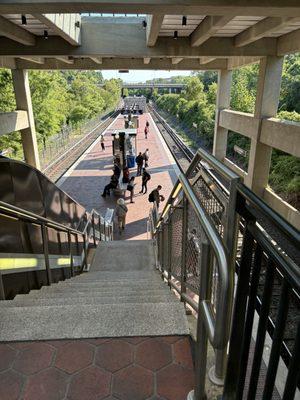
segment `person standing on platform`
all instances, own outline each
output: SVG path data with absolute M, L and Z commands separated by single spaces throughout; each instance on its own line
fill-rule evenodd
M 155 189 L 150 193 L 148 198 L 149 202 L 155 202 L 157 206 L 158 209 L 161 201 L 164 201 L 164 196 L 159 193 L 161 191 L 162 187 L 161 185 L 158 185 L 156 189 Z
M 138 157 L 137 155 L 135 162 L 136 160 L 137 166 L 137 176 L 140 176 L 141 175 L 144 159 L 144 158 L 141 152 L 139 152 Z
M 100 138 L 100 142 L 102 150 L 103 151 L 105 151 L 105 146 L 104 137 L 102 134 Z
M 149 130 L 150 123 L 149 125 L 148 119 L 146 122 L 146 126 L 148 129 Z
M 146 125 L 144 129 L 145 139 L 147 139 L 148 131 L 149 133 L 149 129 Z
M 138 193 L 145 194 L 147 193 L 147 184 L 148 182 L 151 178 L 150 174 L 147 172 L 145 168 L 143 168 L 142 179 L 142 188 L 140 192 Z
M 128 209 L 123 198 L 119 198 L 117 201 L 117 205 L 115 209 L 115 214 L 117 218 L 118 223 L 119 233 L 121 234 L 123 229 L 125 229 L 126 221 L 126 215 L 128 211 Z
M 126 167 L 123 170 L 123 175 L 122 182 L 125 183 L 129 183 L 129 169 L 130 168 Z
M 130 193 L 130 203 L 134 203 L 133 199 L 134 193 L 135 182 L 134 184 L 135 177 L 131 177 L 127 186 L 127 189 Z
M 112 189 L 116 189 L 118 185 L 118 177 L 115 175 L 113 175 L 109 184 L 107 184 L 104 188 L 104 190 L 101 196 L 105 198 L 107 196 L 105 195 L 110 195 L 110 190 Z
M 149 149 L 147 148 L 143 154 L 143 158 L 145 163 L 144 167 L 146 168 L 148 167 L 149 155 Z

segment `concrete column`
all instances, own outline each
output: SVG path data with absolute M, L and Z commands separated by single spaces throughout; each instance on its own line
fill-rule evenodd
M 172 88 L 169 88 L 169 94 L 173 93 L 172 92 Z
M 38 150 L 34 119 L 32 105 L 29 83 L 28 74 L 27 70 L 21 70 L 17 69 L 12 71 L 13 83 L 16 101 L 16 105 L 18 110 L 23 110 L 27 111 L 29 124 L 29 127 L 22 130 L 21 131 L 22 142 L 25 160 L 29 164 L 39 169 L 40 169 L 40 164 Z
M 253 190 L 258 195 L 262 197 L 268 182 L 272 151 L 272 148 L 260 142 L 262 119 L 276 116 L 278 107 L 280 92 L 283 65 L 284 57 L 268 56 L 260 61 L 259 76 L 258 80 L 256 100 L 254 117 L 260 119 L 260 123 L 258 129 L 257 136 L 251 140 L 251 144 L 248 168 L 248 174 L 245 179 L 245 184 Z
M 213 155 L 221 161 L 225 158 L 226 154 L 227 143 L 228 129 L 224 128 L 219 125 L 219 116 L 221 111 L 230 107 L 230 97 L 232 77 L 232 71 L 226 70 L 220 70 L 218 73 L 218 86 L 216 104 L 215 128 L 214 132 Z

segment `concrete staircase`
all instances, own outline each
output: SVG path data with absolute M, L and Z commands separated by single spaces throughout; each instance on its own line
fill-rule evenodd
M 148 241 L 116 241 L 114 242 L 102 242 L 97 248 L 90 272 L 50 286 L 43 287 L 39 290 L 32 290 L 29 294 L 16 296 L 14 300 L 0 302 L 0 341 L 44 340 L 61 339 L 142 336 L 183 335 L 190 334 L 183 304 L 171 293 L 155 268 L 152 243 Z

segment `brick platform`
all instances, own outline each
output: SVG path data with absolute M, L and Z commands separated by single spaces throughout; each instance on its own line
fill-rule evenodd
M 127 224 L 125 232 L 121 237 L 123 239 L 146 239 L 147 221 L 151 205 L 148 201 L 148 195 L 159 183 L 163 186 L 162 193 L 166 199 L 167 199 L 176 180 L 177 174 L 177 168 L 174 160 L 167 148 L 150 115 L 147 113 L 139 116 L 139 126 L 137 140 L 137 151 L 144 152 L 147 147 L 150 153 L 149 166 L 148 170 L 151 175 L 151 179 L 148 185 L 148 194 L 144 195 L 138 193 L 141 189 L 141 177 L 137 177 L 135 181 L 137 184 L 135 190 L 134 204 L 129 204 L 129 192 L 126 192 L 126 203 L 129 210 L 127 214 Z M 112 139 L 111 134 L 114 129 L 123 128 L 124 124 L 124 118 L 121 114 L 105 132 L 105 141 L 106 151 L 102 152 L 99 142 L 93 145 L 86 153 L 62 179 L 60 182 L 60 187 L 90 211 L 93 207 L 104 214 L 107 207 L 111 208 L 115 207 L 117 198 L 112 193 L 110 197 L 102 198 L 101 194 L 105 185 L 109 182 L 112 174 Z M 143 132 L 147 119 L 150 124 L 148 139 L 145 139 Z M 136 169 L 131 169 L 131 175 L 136 175 Z M 116 230 L 115 240 L 120 238 Z
M 35 342 L 0 344 L 0 400 L 133 400 L 185 400 L 189 391 L 193 389 L 194 383 L 193 365 L 189 341 L 187 337 L 170 336 L 166 337 L 148 338 L 142 337 L 114 339 L 65 340 L 59 341 Z

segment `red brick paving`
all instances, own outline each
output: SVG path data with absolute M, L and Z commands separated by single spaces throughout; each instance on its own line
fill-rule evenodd
M 162 193 L 167 201 L 167 199 L 176 180 L 176 173 L 174 168 L 175 162 L 163 145 L 163 140 L 157 132 L 148 113 L 139 116 L 139 126 L 137 140 L 137 151 L 144 152 L 146 148 L 149 148 L 150 157 L 148 170 L 151 175 L 151 179 L 148 185 L 148 194 L 142 195 L 138 193 L 141 189 L 141 177 L 137 177 L 135 181 L 136 183 L 134 204 L 129 203 L 128 191 L 125 199 L 129 210 L 127 214 L 127 225 L 124 234 L 122 234 L 121 239 L 146 239 L 147 220 L 151 205 L 148 201 L 148 195 L 158 184 L 162 184 L 163 188 Z M 100 147 L 100 143 L 95 144 L 66 178 L 60 187 L 69 194 L 76 200 L 89 210 L 93 208 L 105 214 L 106 207 L 114 208 L 116 203 L 117 198 L 112 194 L 104 199 L 100 196 L 106 183 L 108 183 L 112 174 L 112 154 L 111 133 L 116 129 L 124 127 L 123 116 L 119 116 L 115 121 L 113 125 L 107 129 L 105 136 L 106 151 L 102 152 Z M 144 137 L 143 131 L 147 119 L 150 124 L 150 128 L 147 141 Z M 131 175 L 136 175 L 136 169 L 131 169 Z M 116 229 L 115 239 L 119 239 L 119 235 Z
M 69 340 L 19 343 L 9 343 L 5 345 L 0 345 L 0 357 L 2 368 L 0 375 L 0 400 L 184 400 L 194 385 L 194 376 L 189 337 L 150 337 Z M 1 358 L 1 355 L 5 355 L 5 364 Z

